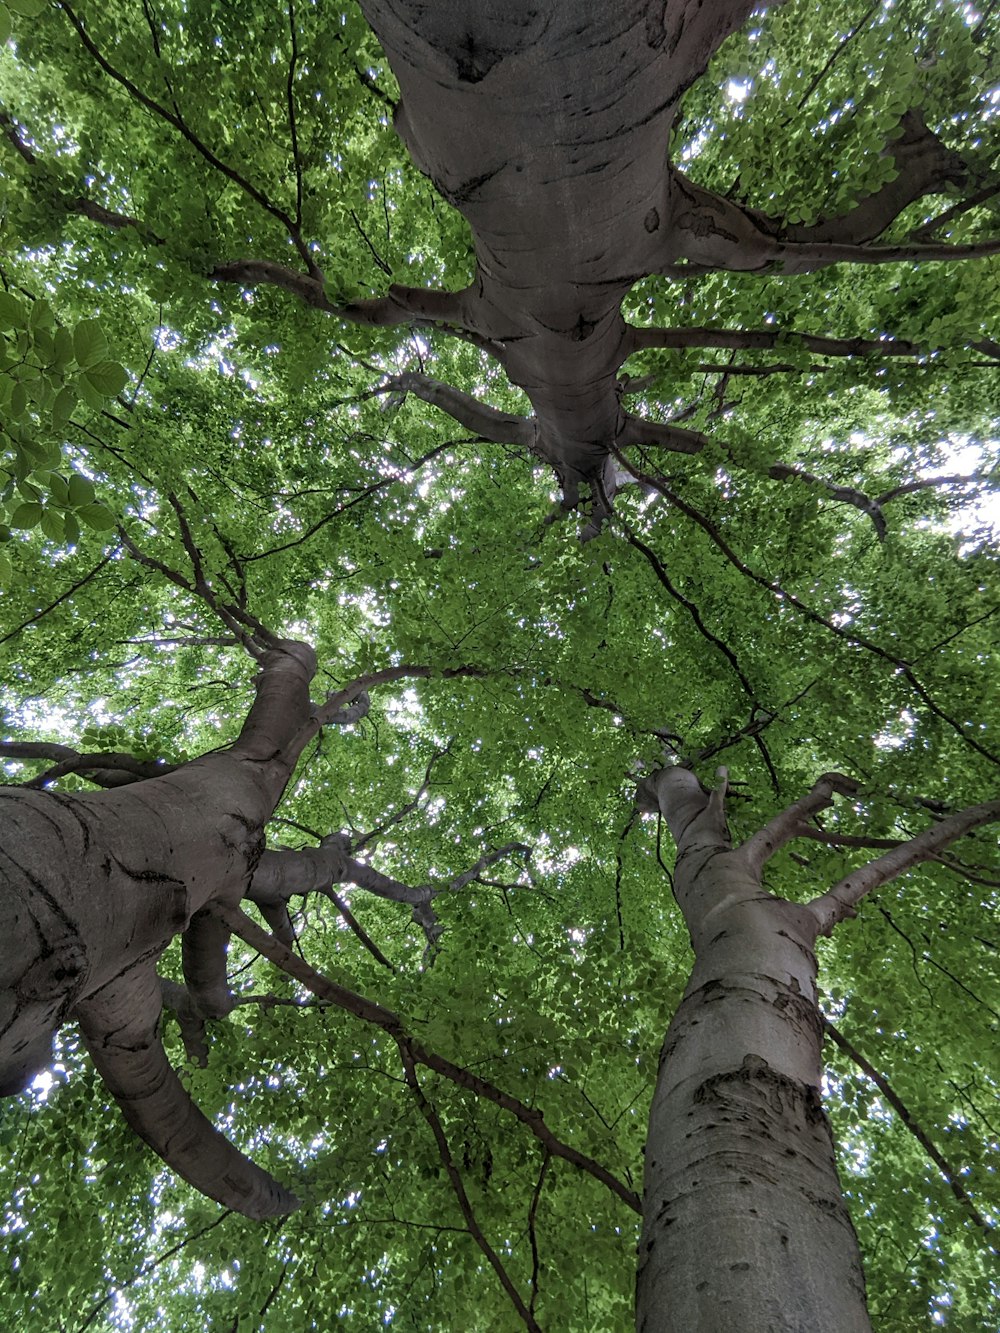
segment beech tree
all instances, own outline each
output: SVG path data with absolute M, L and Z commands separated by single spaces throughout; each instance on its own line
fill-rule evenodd
M 994 490 L 997 486 L 997 12 L 958 3 L 520 5 L 241 5 L 9 1 L 0 78 L 4 179 L 0 307 L 5 631 L 1 1082 L 8 1323 L 41 1327 L 399 1327 L 492 1329 L 995 1328 L 997 912 Z

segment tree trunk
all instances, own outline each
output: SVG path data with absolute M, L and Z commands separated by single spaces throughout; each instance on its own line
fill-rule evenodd
M 674 890 L 691 934 L 696 960 L 685 994 L 666 1035 L 650 1118 L 637 1291 L 637 1329 L 643 1333 L 869 1333 L 861 1255 L 837 1176 L 832 1137 L 820 1103 L 822 1022 L 817 1003 L 814 917 L 808 909 L 767 894 L 746 848 L 732 849 L 726 827 L 722 793 L 707 794 L 690 771 L 666 769 L 645 785 L 641 803 L 666 817 L 677 844 Z
M 74 794 L 0 787 L 0 885 L 7 907 L 0 947 L 0 1095 L 16 1094 L 50 1060 L 52 1036 L 64 1022 L 75 1017 L 97 1067 L 132 1127 L 184 1178 L 218 1202 L 256 1218 L 292 1211 L 298 1200 L 231 1146 L 195 1107 L 168 1062 L 160 1040 L 161 993 L 155 962 L 175 935 L 186 931 L 198 938 L 183 950 L 186 978 L 208 1002 L 201 1017 L 226 1011 L 225 932 L 203 910 L 210 904 L 237 905 L 245 895 L 264 848 L 264 830 L 307 739 L 319 728 L 307 693 L 316 658 L 309 646 L 284 640 L 264 655 L 256 699 L 233 746 L 197 759 L 165 775 L 106 792 Z

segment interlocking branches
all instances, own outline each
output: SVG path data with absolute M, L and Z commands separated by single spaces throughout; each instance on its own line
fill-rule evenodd
M 804 619 L 823 628 L 840 640 L 870 653 L 883 662 L 904 679 L 926 708 L 957 734 L 964 743 L 993 764 L 1000 766 L 1000 757 L 983 745 L 969 729 L 969 724 L 964 725 L 940 706 L 916 674 L 912 664 L 869 638 L 821 614 L 774 579 L 770 579 L 751 568 L 736 552 L 723 535 L 719 526 L 673 490 L 664 479 L 638 469 L 615 449 L 614 454 L 628 471 L 645 485 L 660 494 L 704 531 L 712 543 L 744 578 L 770 593 L 780 604 L 789 606 Z
M 405 1041 L 413 1060 L 468 1091 L 489 1101 L 514 1116 L 542 1143 L 552 1156 L 561 1158 L 597 1179 L 637 1213 L 642 1210 L 638 1196 L 597 1162 L 565 1144 L 555 1136 L 545 1123 L 542 1112 L 525 1104 L 474 1073 L 425 1048 L 409 1034 L 401 1017 L 392 1011 L 331 981 L 254 923 L 239 909 L 220 906 L 215 909 L 232 932 L 298 982 L 318 1000 L 332 1003 L 364 1021 L 380 1027 L 397 1041 Z
M 104 752 L 85 754 L 65 745 L 48 742 L 11 742 L 0 742 L 0 758 L 20 760 L 50 759 L 55 761 L 48 769 L 20 784 L 25 787 L 42 789 L 68 774 L 78 774 L 85 777 L 96 785 L 108 789 L 173 772 L 176 766 L 161 760 L 141 760 L 130 754 L 121 752 Z

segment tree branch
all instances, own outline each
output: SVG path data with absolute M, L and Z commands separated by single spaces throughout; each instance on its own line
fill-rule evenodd
M 223 161 L 192 131 L 176 107 L 173 112 L 144 93 L 134 82 L 112 65 L 89 35 L 83 22 L 66 0 L 58 0 L 59 5 L 71 23 L 84 47 L 104 72 L 128 92 L 133 99 L 174 128 L 197 153 L 214 169 L 222 174 L 282 225 L 312 275 L 320 278 L 319 271 L 294 219 L 282 208 L 276 205 L 257 187 L 241 173 Z
M 727 660 L 749 699 L 756 705 L 758 701 L 754 687 L 744 672 L 733 650 L 706 626 L 698 606 L 678 590 L 669 578 L 663 564 L 649 546 L 633 533 L 630 527 L 619 517 L 616 521 L 625 533 L 628 543 L 642 554 L 649 564 L 658 580 L 673 599 L 686 609 L 700 634 L 716 648 Z
M 922 861 L 933 858 L 950 844 L 979 826 L 1000 820 L 1000 799 L 965 809 L 944 819 L 915 837 L 848 875 L 832 888 L 806 905 L 816 919 L 818 934 L 829 935 L 842 920 L 856 914 L 857 904 L 869 893 L 889 882 Z
M 1000 237 L 964 245 L 904 242 L 882 246 L 871 246 L 910 203 L 949 184 L 965 181 L 965 166 L 928 128 L 917 111 L 909 111 L 901 118 L 902 135 L 886 147 L 897 171 L 894 178 L 847 213 L 810 225 L 790 225 L 695 185 L 675 169 L 671 175 L 686 206 L 678 212 L 675 231 L 671 232 L 671 254 L 660 270 L 676 276 L 684 267 L 676 264 L 677 250 L 697 270 L 761 271 L 776 268 L 785 273 L 804 273 L 838 262 L 877 263 L 981 257 L 1000 252 Z
M 858 789 L 857 783 L 842 774 L 830 772 L 821 776 L 807 794 L 786 808 L 740 845 L 739 849 L 752 873 L 758 877 L 764 865 L 779 850 L 798 835 L 797 828 L 805 818 L 832 805 L 834 793 L 849 797 L 855 795 Z
M 611 454 L 636 478 L 659 493 L 700 527 L 731 564 L 747 579 L 774 595 L 781 603 L 789 605 L 806 619 L 827 629 L 831 634 L 852 645 L 870 652 L 897 670 L 932 713 L 943 721 L 970 747 L 992 763 L 1000 766 L 1000 758 L 965 730 L 960 722 L 940 707 L 916 675 L 910 662 L 893 654 L 865 636 L 858 634 L 820 614 L 776 581 L 757 573 L 738 556 L 714 523 L 670 488 L 663 479 L 639 470 L 612 445 Z
M 961 1183 L 960 1174 L 945 1158 L 889 1083 L 827 1018 L 824 1022 L 825 1031 L 836 1044 L 878 1089 L 896 1112 L 905 1128 L 910 1132 L 938 1168 L 955 1197 L 986 1237 L 989 1248 L 994 1254 L 1000 1254 L 994 1239 L 995 1229 L 980 1213 Z
M 328 1001 L 361 1019 L 379 1026 L 396 1040 L 406 1040 L 414 1060 L 478 1096 L 482 1097 L 512 1114 L 556 1157 L 561 1158 L 596 1178 L 637 1213 L 642 1212 L 639 1197 L 600 1164 L 557 1139 L 544 1121 L 542 1112 L 532 1108 L 468 1070 L 451 1062 L 417 1043 L 406 1030 L 399 1015 L 329 980 L 259 927 L 239 909 L 217 904 L 213 908 L 237 936 L 301 984 L 318 999 Z
M 883 542 L 887 532 L 887 524 L 879 502 L 873 500 L 862 492 L 852 487 L 842 486 L 829 482 L 803 469 L 783 463 L 771 465 L 768 476 L 776 480 L 794 478 L 824 490 L 833 500 L 851 505 L 871 517 L 879 542 Z
M 710 348 L 739 351 L 767 351 L 790 347 L 800 347 L 815 354 L 831 357 L 918 357 L 927 351 L 916 343 L 888 337 L 875 339 L 855 338 L 846 339 L 803 333 L 792 330 L 752 330 L 724 329 L 701 326 L 674 328 L 632 327 L 630 333 L 634 351 L 649 349 L 684 350 L 695 348 Z M 728 367 L 720 366 L 720 371 Z
M 419 1109 L 431 1129 L 446 1174 L 458 1201 L 461 1212 L 469 1232 L 491 1266 L 525 1326 L 532 1333 L 541 1333 L 540 1327 L 525 1304 L 496 1252 L 486 1238 L 475 1216 L 460 1173 L 453 1159 L 445 1132 L 436 1111 L 424 1094 L 417 1076 L 414 1056 L 406 1040 L 401 1038 L 397 1041 L 405 1073 L 406 1081 L 413 1094 Z
M 158 1032 L 163 995 L 152 963 L 141 962 L 74 1007 L 83 1038 L 101 1077 L 131 1127 L 170 1167 L 202 1193 L 225 1206 L 256 1220 L 286 1214 L 299 1207 L 298 1199 L 233 1146 L 200 1112 L 168 1061 Z
M 532 418 L 501 412 L 455 388 L 414 372 L 408 372 L 392 379 L 377 391 L 381 394 L 405 395 L 411 393 L 423 401 L 437 407 L 465 427 L 490 442 L 514 444 L 530 449 L 534 447 L 536 439 L 536 426 Z
M 178 767 L 161 760 L 143 761 L 128 753 L 110 752 L 82 754 L 65 745 L 43 742 L 12 742 L 0 742 L 0 758 L 21 759 L 56 759 L 56 763 L 45 771 L 20 785 L 40 789 L 68 774 L 79 773 L 102 788 L 112 788 L 155 777 L 174 771 Z

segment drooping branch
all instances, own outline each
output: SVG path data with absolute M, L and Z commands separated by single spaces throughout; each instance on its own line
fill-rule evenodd
M 47 742 L 10 742 L 0 742 L 0 758 L 25 760 L 48 759 L 57 761 L 43 772 L 21 784 L 31 788 L 43 788 L 69 774 L 80 774 L 100 787 L 111 788 L 162 775 L 174 771 L 175 766 L 160 760 L 141 760 L 130 754 L 119 752 L 81 753 L 66 745 Z
M 828 1018 L 824 1025 L 826 1032 L 834 1042 L 876 1087 L 899 1117 L 901 1122 L 917 1141 L 940 1171 L 950 1190 L 975 1224 L 984 1233 L 989 1249 L 995 1254 L 1000 1254 L 995 1237 L 995 1228 L 981 1214 L 961 1182 L 961 1172 L 947 1160 L 888 1081 L 839 1030 Z
M 619 519 L 618 523 L 625 533 L 628 543 L 642 554 L 649 564 L 658 580 L 671 598 L 687 611 L 701 635 L 725 657 L 750 701 L 756 705 L 760 703 L 753 685 L 744 671 L 733 649 L 707 626 L 697 604 L 683 594 L 672 582 L 662 562 L 653 550 L 633 532 L 623 520 Z
M 825 893 L 813 899 L 808 905 L 817 922 L 818 933 L 828 935 L 845 918 L 855 915 L 857 906 L 864 897 L 924 860 L 932 859 L 952 843 L 977 827 L 1000 820 L 1000 800 L 994 800 L 958 812 L 942 820 L 912 839 L 888 851 L 884 855 L 854 871 Z
M 98 1071 L 130 1126 L 168 1165 L 203 1194 L 254 1220 L 288 1213 L 300 1206 L 297 1198 L 235 1148 L 200 1112 L 167 1060 L 158 1031 L 162 1005 L 160 984 L 151 962 L 140 962 L 75 1007 L 81 1032 Z
M 175 103 L 173 111 L 145 93 L 126 75 L 115 67 L 91 37 L 85 25 L 66 0 L 58 0 L 60 7 L 66 15 L 84 47 L 105 74 L 127 91 L 130 96 L 154 115 L 171 126 L 206 163 L 232 183 L 281 224 L 312 275 L 322 277 L 311 252 L 303 238 L 294 218 L 282 207 L 276 204 L 257 186 L 240 171 L 221 159 L 190 127 Z
M 379 1026 L 396 1040 L 405 1040 L 414 1060 L 463 1088 L 506 1110 L 522 1123 L 551 1153 L 593 1176 L 620 1198 L 632 1211 L 641 1212 L 641 1206 L 637 1195 L 597 1162 L 560 1141 L 545 1123 L 542 1112 L 529 1106 L 472 1072 L 432 1052 L 411 1037 L 398 1014 L 341 986 L 324 976 L 258 926 L 240 910 L 219 905 L 215 909 L 235 935 L 299 982 L 317 999 L 330 1002 L 361 1019 Z
M 541 1333 L 541 1329 L 531 1312 L 525 1304 L 493 1246 L 488 1241 L 477 1220 L 459 1171 L 452 1155 L 445 1130 L 437 1113 L 423 1092 L 417 1075 L 415 1058 L 406 1040 L 398 1039 L 398 1045 L 404 1069 L 406 1082 L 414 1097 L 421 1113 L 431 1129 L 445 1172 L 454 1192 L 469 1233 L 494 1271 L 523 1323 L 530 1333 Z

